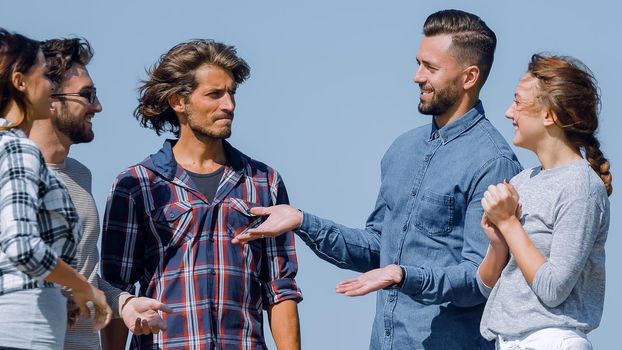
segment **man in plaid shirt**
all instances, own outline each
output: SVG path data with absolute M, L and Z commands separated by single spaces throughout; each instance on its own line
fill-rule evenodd
M 154 298 L 170 306 L 174 312 L 162 315 L 167 327 L 167 333 L 133 337 L 133 349 L 266 349 L 263 333 L 263 310 L 267 311 L 275 343 L 279 349 L 300 349 L 300 340 L 297 304 L 303 297 L 294 279 L 297 267 L 293 232 L 274 238 L 264 238 L 245 246 L 232 244 L 230 239 L 260 224 L 261 219 L 249 213 L 252 207 L 288 203 L 285 187 L 278 173 L 266 165 L 248 157 L 224 140 L 230 136 L 235 106 L 234 96 L 237 86 L 249 76 L 250 69 L 246 62 L 238 57 L 233 47 L 209 40 L 195 40 L 174 46 L 149 72 L 149 78 L 141 85 L 139 103 L 135 115 L 142 125 L 155 130 L 158 135 L 165 130 L 176 134 L 178 140 L 167 140 L 159 151 L 119 174 L 108 198 L 102 237 L 102 268 L 104 278 L 117 287 L 132 292 L 137 281 L 140 286 L 139 295 Z M 120 327 L 118 322 L 108 327 Z

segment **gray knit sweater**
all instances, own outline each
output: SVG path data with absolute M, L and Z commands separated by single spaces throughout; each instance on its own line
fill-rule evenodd
M 534 330 L 550 327 L 566 327 L 575 328 L 587 333 L 598 326 L 602 315 L 605 287 L 605 244 L 609 223 L 609 200 L 602 181 L 585 160 L 581 159 L 552 169 L 543 170 L 539 167 L 525 170 L 510 181 L 519 192 L 522 211 L 521 223 L 538 250 L 548 259 L 540 268 L 530 286 L 527 282 L 515 260 L 512 256 L 492 290 L 482 283 L 477 273 L 480 289 L 488 299 L 482 319 L 480 329 L 483 336 L 490 340 L 495 339 L 497 335 L 518 336 Z

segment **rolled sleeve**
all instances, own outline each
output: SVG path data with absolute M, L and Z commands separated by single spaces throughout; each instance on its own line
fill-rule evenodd
M 17 269 L 31 277 L 43 279 L 55 268 L 59 257 L 54 250 L 41 239 L 40 232 L 37 222 L 37 215 L 39 208 L 39 185 L 41 169 L 43 162 L 39 151 L 36 146 L 20 139 L 4 143 L 0 163 L 0 172 L 4 175 L 0 176 L 0 249 Z
M 298 269 L 295 245 L 295 237 L 292 231 L 278 237 L 265 239 L 264 244 L 265 265 L 263 270 L 267 271 L 267 275 L 262 284 L 262 300 L 265 305 L 272 305 L 287 300 L 294 300 L 298 302 L 302 301 L 302 293 L 296 283 L 295 278 Z M 273 204 L 290 204 L 285 186 L 279 175 L 275 173 L 276 180 L 271 189 Z

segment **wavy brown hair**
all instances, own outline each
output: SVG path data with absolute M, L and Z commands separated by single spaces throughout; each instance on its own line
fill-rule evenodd
M 92 47 L 86 39 L 80 38 L 61 39 L 51 39 L 43 42 L 41 48 L 45 56 L 48 67 L 48 76 L 55 85 L 56 89 L 60 88 L 63 82 L 63 75 L 75 64 L 79 64 L 85 66 L 89 63 L 92 58 L 94 53 Z
M 40 48 L 40 42 L 31 39 L 19 34 L 10 32 L 0 27 L 0 117 L 4 117 L 7 108 L 11 101 L 15 102 L 21 112 L 22 119 L 18 120 L 11 125 L 4 127 L 0 127 L 0 130 L 5 130 L 21 126 L 25 119 L 29 117 L 31 113 L 31 106 L 25 94 L 17 89 L 13 84 L 12 79 L 12 75 L 16 72 L 27 73 L 36 63 L 37 55 Z
M 557 56 L 541 54 L 534 54 L 528 66 L 528 73 L 537 79 L 538 99 L 546 107 L 553 111 L 557 117 L 556 124 L 563 129 L 566 137 L 577 150 L 584 152 L 586 159 L 601 178 L 609 196 L 612 192 L 612 175 L 610 171 L 610 164 L 600 149 L 600 143 L 596 137 L 598 126 L 598 115 L 600 111 L 601 103 L 599 89 L 593 74 L 585 64 L 574 58 L 566 56 Z
M 250 76 L 250 67 L 245 61 L 237 56 L 236 49 L 232 46 L 206 39 L 197 39 L 178 44 L 162 55 L 156 64 L 147 71 L 148 79 L 143 81 L 139 89 L 139 104 L 133 114 L 139 121 L 141 126 L 152 129 L 159 135 L 164 131 L 171 131 L 179 138 L 179 122 L 177 116 L 168 103 L 168 98 L 175 93 L 187 99 L 197 86 L 195 75 L 196 70 L 204 65 L 212 65 L 224 69 L 232 74 L 237 85 L 243 82 Z

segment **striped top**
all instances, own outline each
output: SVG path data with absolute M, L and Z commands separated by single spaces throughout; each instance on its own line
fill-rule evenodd
M 92 178 L 90 170 L 80 162 L 68 157 L 63 164 L 47 164 L 50 168 L 54 170 L 65 183 L 69 191 L 70 196 L 76 207 L 82 221 L 83 235 L 77 250 L 76 258 L 77 262 L 76 269 L 87 278 L 90 283 L 103 291 L 116 317 L 118 317 L 119 297 L 125 298 L 131 295 L 112 286 L 101 278 L 98 274 L 99 268 L 99 254 L 97 246 L 100 232 L 100 222 L 97 208 L 91 193 Z M 93 331 L 93 325 L 90 319 L 79 318 L 74 327 L 68 329 L 65 339 L 65 350 L 81 350 L 90 349 L 97 350 L 101 349 L 98 333 Z

